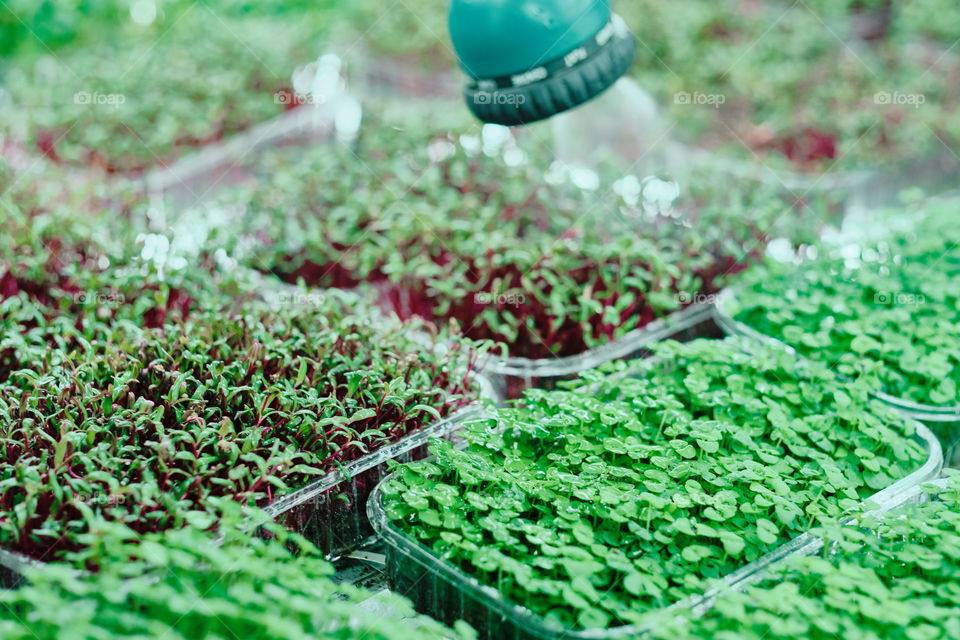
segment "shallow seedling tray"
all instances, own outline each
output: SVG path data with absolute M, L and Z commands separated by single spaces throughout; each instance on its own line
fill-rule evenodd
M 549 625 L 541 616 L 504 598 L 497 589 L 485 585 L 437 555 L 418 541 L 393 526 L 382 503 L 382 485 L 390 480 L 388 475 L 371 494 L 367 508 L 370 522 L 384 543 L 387 579 L 392 590 L 411 599 L 418 610 L 448 624 L 463 619 L 477 630 L 481 640 L 604 640 L 612 638 L 635 638 L 652 630 L 654 623 L 577 631 L 565 630 Z M 651 616 L 654 620 L 663 612 L 707 609 L 717 593 L 755 582 L 769 565 L 793 554 L 814 552 L 819 540 L 805 532 L 770 553 L 730 574 L 709 591 L 677 602 Z M 918 469 L 865 501 L 883 511 L 902 504 L 916 494 L 918 486 L 939 476 L 943 465 L 942 450 L 936 437 L 922 423 L 917 423 L 915 437 L 925 445 L 928 453 L 926 462 Z
M 557 382 L 572 379 L 581 372 L 617 360 L 629 360 L 650 355 L 647 346 L 660 340 L 669 339 L 685 342 L 700 338 L 714 338 L 723 337 L 714 322 L 710 305 L 694 304 L 682 310 L 656 320 L 639 329 L 635 329 L 619 339 L 576 355 L 554 358 L 532 359 L 520 357 L 492 358 L 483 371 L 501 397 L 508 399 L 519 398 L 526 388 L 554 388 Z
M 921 502 L 918 498 L 924 494 L 919 486 L 936 480 L 941 474 L 944 464 L 943 450 L 936 435 L 922 423 L 905 416 L 905 420 L 913 422 L 916 429 L 915 438 L 925 444 L 928 452 L 927 460 L 918 470 L 868 498 L 863 504 L 871 506 L 867 513 L 880 514 L 905 505 Z M 728 576 L 725 582 L 731 588 L 739 588 L 755 582 L 763 577 L 762 572 L 775 563 L 791 555 L 813 555 L 823 549 L 822 539 L 805 532 L 769 554 Z
M 289 529 L 305 536 L 329 557 L 336 558 L 357 547 L 373 533 L 366 516 L 367 498 L 386 473 L 388 461 L 412 462 L 426 457 L 428 440 L 435 438 L 456 439 L 456 433 L 464 421 L 482 417 L 484 402 L 497 402 L 499 399 L 488 380 L 475 373 L 474 378 L 479 388 L 479 399 L 456 411 L 445 419 L 433 423 L 405 436 L 396 442 L 364 456 L 291 493 L 282 496 L 263 509 L 269 516 Z M 16 588 L 23 582 L 24 571 L 32 567 L 42 567 L 44 563 L 22 554 L 0 549 L 0 588 Z M 261 522 L 251 522 L 251 527 L 257 528 Z
M 930 486 L 936 487 L 933 493 L 949 490 L 949 481 L 945 478 L 930 478 L 894 495 L 874 509 L 869 510 L 866 514 L 882 517 L 894 510 L 913 505 L 918 505 L 928 502 L 931 498 Z M 780 561 L 792 556 L 812 556 L 824 552 L 824 544 L 822 539 L 804 534 L 805 542 L 782 555 L 772 559 L 764 565 L 730 586 L 729 590 L 741 590 L 768 577 L 767 569 L 775 562 Z M 696 615 L 700 615 L 713 606 L 717 593 L 693 612 Z M 852 519 L 847 524 L 853 525 L 856 521 Z
M 805 534 L 797 539 L 802 544 L 784 546 L 785 553 L 763 559 L 768 561 L 763 567 L 759 566 L 749 573 L 743 572 L 740 580 L 714 592 L 701 602 L 675 617 L 674 621 L 681 625 L 688 623 L 690 619 L 702 616 L 715 607 L 717 599 L 725 594 L 740 591 L 768 579 L 773 565 L 795 556 L 812 556 L 824 553 L 824 543 L 822 539 Z M 887 514 L 899 508 L 926 503 L 931 499 L 930 486 L 934 489 L 932 493 L 938 493 L 949 489 L 949 481 L 945 478 L 936 478 L 916 485 L 909 489 L 898 493 L 889 500 L 868 511 L 863 515 L 883 518 Z M 855 527 L 860 518 L 851 518 L 844 524 Z
M 755 181 L 780 189 L 799 199 L 820 195 L 828 195 L 838 214 L 821 221 L 839 228 L 846 214 L 855 213 L 861 214 L 897 203 L 900 191 L 918 187 L 933 195 L 956 187 L 956 174 L 960 169 L 960 158 L 949 152 L 932 152 L 915 158 L 892 157 L 885 163 L 848 169 L 804 172 L 789 167 L 769 166 L 754 155 L 753 159 L 740 157 L 729 151 L 707 149 L 684 143 L 670 143 L 666 157 L 679 169 L 692 165 L 702 167 L 736 179 Z
M 171 200 L 180 207 L 202 203 L 214 194 L 216 186 L 225 189 L 242 182 L 252 180 L 251 165 L 255 164 L 258 155 L 265 149 L 324 142 L 329 139 L 333 129 L 333 118 L 329 111 L 304 105 L 283 113 L 224 140 L 200 147 L 171 162 L 149 168 L 142 176 L 124 175 L 120 179 L 143 185 L 155 206 L 160 206 L 164 199 Z
M 934 433 L 941 443 L 945 465 L 951 467 L 960 467 L 960 405 L 946 406 L 925 405 L 876 391 L 873 395 L 886 404 L 896 409 L 907 417 L 925 424 Z M 736 304 L 736 288 L 728 288 L 719 295 L 712 311 L 716 325 L 728 335 L 744 336 L 763 343 L 776 345 L 795 354 L 796 350 L 780 340 L 764 334 L 736 319 L 732 310 Z
M 481 640 L 552 640 L 563 638 L 582 640 L 600 640 L 641 636 L 650 631 L 655 623 L 576 631 L 557 629 L 537 614 L 504 598 L 497 589 L 483 584 L 394 526 L 387 516 L 382 500 L 382 488 L 389 478 L 381 481 L 369 499 L 367 508 L 369 520 L 383 542 L 388 583 L 392 590 L 411 599 L 419 611 L 451 624 L 462 619 L 478 630 Z M 819 541 L 808 533 L 803 533 L 773 551 L 731 573 L 714 587 L 702 594 L 681 600 L 651 615 L 651 620 L 659 619 L 662 613 L 705 610 L 719 592 L 752 582 L 768 566 L 791 554 L 803 552 Z M 905 418 L 915 426 L 914 438 L 923 445 L 928 455 L 922 465 L 910 474 L 868 498 L 865 503 L 884 511 L 901 504 L 907 495 L 913 495 L 919 485 L 937 478 L 943 469 L 943 452 L 939 440 L 923 423 Z M 671 329 L 664 329 L 657 339 L 672 339 L 704 322 L 703 309 L 689 311 L 689 323 L 681 323 Z M 635 344 L 633 352 L 639 358 L 655 339 L 650 337 Z M 706 322 L 712 323 L 713 310 L 706 308 Z

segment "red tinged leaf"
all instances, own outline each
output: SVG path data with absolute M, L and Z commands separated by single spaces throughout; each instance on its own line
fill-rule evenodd
M 6 300 L 5 299 L 15 296 L 20 290 L 16 279 L 11 272 L 7 271 L 0 279 L 0 299 Z
M 148 328 L 155 329 L 162 328 L 166 318 L 166 310 L 161 307 L 157 306 L 146 311 L 143 316 L 144 326 Z
M 782 153 L 792 161 L 804 164 L 810 164 L 818 161 L 835 159 L 837 155 L 836 136 L 814 129 L 807 129 L 803 133 L 787 137 L 778 144 Z
M 56 138 L 53 132 L 45 130 L 38 133 L 36 139 L 36 143 L 37 149 L 52 161 L 59 164 L 62 160 L 57 153 L 55 140 Z

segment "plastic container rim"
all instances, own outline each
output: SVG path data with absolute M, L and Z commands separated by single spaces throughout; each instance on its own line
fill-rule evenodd
M 522 357 L 491 358 L 489 362 L 484 368 L 485 373 L 505 376 L 556 377 L 572 375 L 586 369 L 594 368 L 606 362 L 624 357 L 646 343 L 665 339 L 676 333 L 689 329 L 711 318 L 711 305 L 704 303 L 697 303 L 652 321 L 643 327 L 632 330 L 620 338 L 578 354 L 562 357 L 533 359 Z
M 394 443 L 370 453 L 331 472 L 305 486 L 279 498 L 263 509 L 272 519 L 276 518 L 346 481 L 386 461 L 397 457 L 428 442 L 430 439 L 449 434 L 457 429 L 462 422 L 478 417 L 482 414 L 483 402 L 488 401 L 497 402 L 498 398 L 489 380 L 481 374 L 473 374 L 480 389 L 478 398 L 458 409 L 448 417 L 410 433 Z

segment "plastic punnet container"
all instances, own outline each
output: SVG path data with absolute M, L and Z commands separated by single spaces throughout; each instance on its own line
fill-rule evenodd
M 899 494 L 893 499 L 885 504 L 883 508 L 879 510 L 882 514 L 898 508 L 913 505 L 922 504 L 929 501 L 930 497 L 930 493 L 923 489 L 922 485 L 934 485 L 938 491 L 946 491 L 949 487 L 949 480 L 945 478 L 932 479 L 927 482 L 916 485 L 909 490 Z
M 960 467 L 960 405 L 946 406 L 925 405 L 876 391 L 873 395 L 886 404 L 896 409 L 909 418 L 926 424 L 941 442 L 945 464 L 951 467 Z M 728 288 L 723 291 L 718 298 L 713 310 L 714 319 L 717 325 L 728 335 L 736 335 L 745 336 L 764 343 L 777 345 L 795 354 L 796 350 L 780 340 L 766 335 L 735 319 L 736 288 Z
M 396 442 L 355 460 L 293 492 L 280 497 L 264 509 L 266 513 L 289 529 L 302 534 L 331 558 L 336 558 L 357 547 L 373 533 L 366 518 L 366 504 L 368 496 L 385 474 L 387 461 L 412 462 L 426 457 L 427 442 L 433 438 L 451 439 L 462 421 L 481 416 L 485 400 L 498 404 L 502 398 L 486 374 L 476 373 L 472 375 L 478 387 L 478 400 L 460 409 L 450 416 L 407 435 Z M 323 298 L 329 296 L 352 301 L 363 301 L 362 295 L 354 290 L 326 289 L 303 289 L 283 282 L 276 278 L 251 270 L 251 280 L 257 283 L 259 292 L 269 303 L 282 304 L 285 297 L 296 296 Z M 375 305 L 370 305 L 363 310 L 376 321 L 384 319 Z M 414 331 L 410 337 L 421 340 L 425 349 L 431 346 L 431 337 Z
M 9 589 L 19 587 L 23 582 L 25 572 L 30 569 L 42 567 L 44 563 L 38 561 L 20 554 L 14 553 L 0 549 L 0 588 Z
M 842 222 L 842 215 L 845 211 L 862 205 L 871 185 L 878 181 L 878 171 L 870 169 L 848 170 L 814 174 L 769 167 L 756 160 L 741 159 L 728 152 L 704 149 L 677 143 L 668 155 L 674 163 L 679 163 L 678 168 L 689 165 L 703 167 L 738 180 L 746 180 L 766 184 L 799 198 L 823 194 L 830 195 L 837 208 L 837 215 L 823 221 L 840 226 Z
M 479 374 L 474 377 L 479 387 L 479 399 L 455 412 L 450 416 L 407 435 L 396 442 L 354 461 L 291 493 L 283 495 L 263 510 L 274 519 L 289 529 L 305 536 L 330 557 L 336 557 L 356 547 L 373 533 L 366 517 L 366 506 L 369 495 L 385 474 L 388 460 L 408 462 L 425 458 L 428 440 L 435 438 L 453 439 L 457 430 L 464 421 L 483 416 L 483 402 L 499 400 L 488 381 Z M 25 570 L 34 567 L 42 567 L 44 563 L 24 555 L 0 549 L 0 588 L 15 588 L 22 583 Z M 254 527 L 261 523 L 251 522 Z
M 665 339 L 685 341 L 706 337 L 721 337 L 714 322 L 710 305 L 694 304 L 682 310 L 651 322 L 645 326 L 634 330 L 619 339 L 576 355 L 554 358 L 532 359 L 520 357 L 492 358 L 483 371 L 501 397 L 508 399 L 518 398 L 526 388 L 553 388 L 558 381 L 571 379 L 581 372 L 617 360 L 629 360 L 648 355 L 647 345 Z
M 192 151 L 170 163 L 148 169 L 143 175 L 121 175 L 118 179 L 143 187 L 153 209 L 164 211 L 174 211 L 193 206 L 204 206 L 219 193 L 256 180 L 260 157 L 266 149 L 326 143 L 333 137 L 335 127 L 332 114 L 309 105 L 304 105 L 274 117 L 222 141 L 209 144 Z
M 892 485 L 871 496 L 865 503 L 876 508 L 868 509 L 872 513 L 884 513 L 898 507 L 915 503 L 919 495 L 923 495 L 920 485 L 936 480 L 940 475 L 944 465 L 943 450 L 939 440 L 933 432 L 923 423 L 904 416 L 906 420 L 913 422 L 916 428 L 916 438 L 927 446 L 928 458 L 920 468 Z M 776 562 L 795 554 L 812 555 L 822 550 L 822 540 L 808 533 L 804 533 L 767 555 L 729 575 L 724 582 L 731 588 L 738 588 L 755 582 L 762 577 L 761 572 Z
M 682 623 L 690 619 L 701 616 L 715 606 L 717 597 L 732 591 L 740 591 L 769 577 L 768 571 L 772 564 L 796 555 L 809 556 L 820 554 L 823 550 L 823 543 L 821 539 L 804 534 L 794 542 L 802 542 L 796 545 L 792 543 L 780 548 L 785 552 L 774 557 L 770 556 L 761 559 L 736 574 L 743 574 L 740 579 L 713 592 L 701 602 L 676 617 L 676 620 Z M 868 514 L 881 516 L 901 507 L 926 503 L 930 498 L 930 494 L 920 485 L 933 485 L 940 490 L 948 489 L 947 479 L 939 478 L 920 483 L 907 490 L 898 493 L 875 509 L 868 510 Z M 855 524 L 856 520 L 850 519 L 847 524 Z M 763 566 L 758 565 L 763 560 Z
M 805 532 L 770 553 L 732 573 L 720 581 L 716 587 L 698 595 L 681 600 L 652 615 L 650 623 L 577 631 L 565 630 L 549 625 L 542 617 L 522 606 L 505 599 L 497 589 L 483 584 L 394 526 L 388 518 L 382 502 L 382 485 L 389 480 L 389 475 L 376 488 L 369 498 L 367 509 L 370 522 L 384 543 L 387 580 L 392 590 L 412 600 L 418 610 L 448 624 L 463 619 L 477 630 L 481 640 L 601 640 L 639 636 L 651 630 L 662 613 L 690 611 L 701 612 L 709 607 L 718 592 L 746 585 L 759 579 L 760 572 L 779 560 L 796 553 L 813 553 L 819 540 Z M 937 478 L 943 467 L 942 449 L 938 440 L 928 428 L 917 421 L 915 438 L 925 445 L 928 454 L 923 466 L 865 501 L 884 511 L 904 503 L 908 496 L 913 496 L 919 485 Z

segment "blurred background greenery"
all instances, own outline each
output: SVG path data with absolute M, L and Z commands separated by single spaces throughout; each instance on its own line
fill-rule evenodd
M 288 87 L 293 70 L 327 52 L 337 52 L 354 70 L 378 69 L 384 61 L 420 74 L 453 74 L 456 65 L 446 30 L 447 0 L 330 0 L 271 2 L 240 0 L 6 0 L 0 6 L 0 78 L 19 113 L 0 119 L 0 127 L 13 130 L 51 156 L 124 170 L 139 169 L 147 158 L 166 158 L 176 146 L 204 144 L 244 129 L 282 111 L 272 96 Z M 725 148 L 774 166 L 810 172 L 902 162 L 935 154 L 954 155 L 960 139 L 960 2 L 949 0 L 627 0 L 612 3 L 639 39 L 638 56 L 632 74 L 677 125 L 674 136 L 703 149 Z M 123 94 L 128 98 L 122 109 L 79 112 L 68 100 L 77 91 Z M 680 93 L 722 95 L 720 108 L 691 108 L 676 99 Z M 63 137 L 63 148 L 50 153 L 51 141 Z

